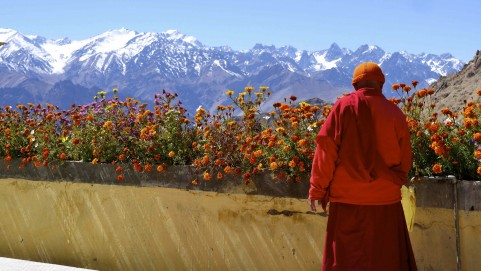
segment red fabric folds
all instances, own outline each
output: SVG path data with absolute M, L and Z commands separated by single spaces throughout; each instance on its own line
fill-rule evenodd
M 326 237 L 322 270 L 327 271 L 410 271 L 417 270 L 401 203 L 386 205 L 356 205 L 334 202 L 330 206 Z
M 376 96 L 382 96 L 382 92 L 377 92 L 373 89 L 366 88 L 351 93 L 347 96 L 343 98 L 343 102 L 335 106 L 332 113 L 333 117 L 326 120 L 316 138 L 316 141 L 319 145 L 319 138 L 324 136 L 332 138 L 336 145 L 340 146 L 339 153 L 339 159 L 343 161 L 346 168 L 352 177 L 361 181 L 373 181 L 376 177 L 375 164 L 378 159 L 375 130 L 371 112 L 367 99 L 365 95 Z

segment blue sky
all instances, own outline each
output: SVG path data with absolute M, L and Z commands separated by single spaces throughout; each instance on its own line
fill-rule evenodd
M 450 53 L 466 62 L 473 58 L 477 49 L 481 50 L 481 37 L 480 33 L 481 19 L 481 0 L 404 0 L 400 1 L 388 0 L 246 0 L 240 1 L 218 0 L 189 1 L 183 0 L 156 1 L 138 0 L 88 0 L 80 1 L 58 0 L 0 0 L 1 13 L 0 18 L 0 27 L 14 29 L 24 34 L 34 34 L 54 39 L 68 37 L 74 40 L 87 38 L 112 29 L 125 28 L 141 32 L 161 32 L 171 29 L 175 29 L 185 34 L 193 36 L 205 45 L 212 46 L 227 45 L 237 50 L 250 49 L 257 43 L 279 46 L 291 45 L 299 49 L 312 50 L 327 49 L 334 42 L 342 47 L 354 50 L 364 44 L 377 45 L 389 52 L 404 50 L 416 54 L 424 52 L 437 54 Z

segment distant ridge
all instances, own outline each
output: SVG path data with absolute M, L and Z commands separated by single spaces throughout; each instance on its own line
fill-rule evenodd
M 152 104 L 154 95 L 164 90 L 177 93 L 184 106 L 192 113 L 200 105 L 211 111 L 219 104 L 229 103 L 224 91 L 231 89 L 239 93 L 247 86 L 269 86 L 272 94 L 265 106 L 265 110 L 269 110 L 274 102 L 295 94 L 299 101 L 317 98 L 332 102 L 340 95 L 353 89 L 350 83 L 353 69 L 361 62 L 372 61 L 380 64 L 387 78 L 384 90 L 386 96 L 392 96 L 391 85 L 395 83 L 408 83 L 412 80 L 419 80 L 419 87 L 427 87 L 439 78 L 459 71 L 465 63 L 449 54 L 436 55 L 425 53 L 415 55 L 407 52 L 387 52 L 378 46 L 365 44 L 353 51 L 333 43 L 330 48 L 313 51 L 300 50 L 291 46 L 278 47 L 257 44 L 250 50 L 236 51 L 227 46 L 211 47 L 203 45 L 197 38 L 172 30 L 157 33 L 151 32 L 138 32 L 122 28 L 105 32 L 87 39 L 74 41 L 67 38 L 55 40 L 33 35 L 25 35 L 12 29 L 0 28 L 0 41 L 8 42 L 0 50 L 0 105 L 32 102 L 37 103 L 54 102 L 61 107 L 68 107 L 73 103 L 82 103 L 91 99 L 97 91 L 118 88 L 122 97 L 131 97 Z

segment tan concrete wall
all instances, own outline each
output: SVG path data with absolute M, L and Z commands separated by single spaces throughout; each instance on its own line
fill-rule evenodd
M 326 217 L 307 213 L 309 207 L 306 200 L 253 195 L 207 192 L 155 187 L 140 187 L 60 182 L 27 181 L 18 179 L 0 179 L 0 256 L 61 264 L 101 270 L 320 270 Z M 411 237 L 419 270 L 456 270 L 455 236 L 452 210 L 437 208 L 417 208 L 414 228 Z M 460 217 L 463 270 L 479 270 L 481 245 L 481 212 L 460 211 Z

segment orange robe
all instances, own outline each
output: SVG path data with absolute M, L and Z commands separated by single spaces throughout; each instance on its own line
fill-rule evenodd
M 375 205 L 395 203 L 401 200 L 400 186 L 405 183 L 412 163 L 410 136 L 405 116 L 399 108 L 383 96 L 381 92 L 377 92 L 373 89 L 365 88 L 354 92 L 338 100 L 316 138 L 317 146 L 311 172 L 309 199 L 316 200 L 323 199 L 329 187 L 329 201 L 365 205 Z
M 401 204 L 401 185 L 406 183 L 411 164 L 411 153 L 410 136 L 405 116 L 399 108 L 384 97 L 381 92 L 365 87 L 338 100 L 316 138 L 317 146 L 311 172 L 309 199 L 331 201 L 327 226 L 322 270 L 363 270 L 370 271 L 381 270 L 400 271 L 417 269 Z

